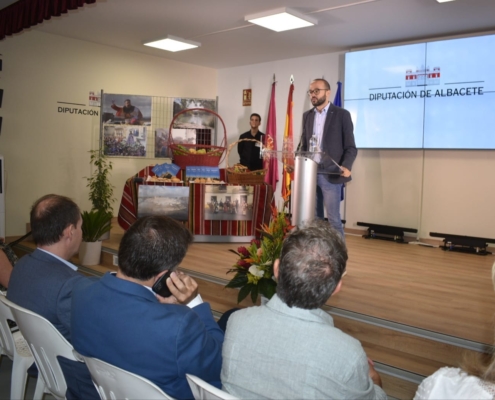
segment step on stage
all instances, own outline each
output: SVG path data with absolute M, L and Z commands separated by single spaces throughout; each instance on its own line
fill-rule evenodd
M 412 398 L 419 382 L 439 368 L 446 365 L 457 366 L 464 352 L 482 351 L 493 343 L 495 299 L 491 278 L 491 268 L 495 259 L 492 255 L 481 257 L 470 254 L 443 251 L 438 248 L 409 245 L 405 246 L 393 242 L 367 240 L 357 235 L 346 235 L 349 258 L 341 292 L 329 300 L 325 309 L 333 316 L 336 326 L 361 341 L 369 357 L 373 359 L 382 377 L 384 388 L 389 396 L 397 398 Z M 237 261 L 236 256 L 227 250 L 237 248 L 240 244 L 228 243 L 193 243 L 180 268 L 196 278 L 203 299 L 209 302 L 216 315 L 236 306 L 237 290 L 223 288 L 232 275 L 226 275 L 226 271 Z M 110 239 L 103 244 L 107 252 L 102 259 L 103 266 L 81 268 L 81 271 L 97 275 L 116 268 L 111 266 L 123 233 L 116 225 Z M 251 306 L 250 300 L 244 300 L 240 307 Z

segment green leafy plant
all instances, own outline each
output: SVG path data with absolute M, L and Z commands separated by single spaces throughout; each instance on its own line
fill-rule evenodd
M 115 200 L 113 197 L 113 186 L 110 182 L 109 178 L 112 168 L 112 164 L 102 150 L 92 150 L 88 152 L 91 154 L 90 159 L 90 164 L 96 168 L 90 177 L 86 177 L 88 183 L 87 186 L 89 189 L 89 198 L 92 203 L 92 210 L 102 210 L 111 215 L 113 210 L 112 204 Z
M 280 257 L 283 242 L 286 236 L 292 228 L 289 218 L 285 212 L 280 212 L 274 207 L 272 207 L 272 218 L 269 225 L 262 225 L 261 234 L 261 240 L 253 239 L 248 247 L 242 246 L 236 250 L 229 250 L 239 257 L 236 263 L 227 273 L 236 273 L 232 280 L 224 287 L 233 288 L 239 288 L 238 303 L 239 303 L 250 294 L 252 302 L 255 303 L 259 294 L 269 299 L 275 294 L 277 285 L 273 275 L 273 267 L 274 261 Z
M 81 215 L 82 219 L 82 240 L 85 242 L 94 242 L 98 241 L 101 236 L 110 230 L 111 224 L 112 214 L 101 209 L 99 210 L 92 210 L 88 212 L 84 211 Z

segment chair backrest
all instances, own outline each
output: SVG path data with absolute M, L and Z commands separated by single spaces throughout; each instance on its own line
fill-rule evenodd
M 10 327 L 7 320 L 15 321 L 10 308 L 0 301 L 0 349 L 1 353 L 6 355 L 13 360 L 15 349 L 15 344 L 12 335 Z M 0 296 L 0 300 L 5 299 L 5 295 L 2 293 Z
M 147 379 L 98 359 L 81 355 L 85 362 L 90 372 L 94 384 L 102 400 L 119 399 L 128 399 L 175 400 L 165 393 L 156 385 Z
M 67 387 L 64 376 L 56 356 L 61 356 L 70 360 L 77 361 L 72 353 L 73 347 L 48 320 L 35 313 L 17 305 L 5 298 L 0 298 L 1 301 L 11 309 L 14 318 L 19 328 L 30 348 L 35 360 L 36 365 L 44 380 L 47 389 L 57 398 L 65 398 Z
M 193 394 L 195 400 L 239 400 L 238 398 L 224 391 L 217 388 L 198 377 L 190 374 L 186 374 L 187 380 Z

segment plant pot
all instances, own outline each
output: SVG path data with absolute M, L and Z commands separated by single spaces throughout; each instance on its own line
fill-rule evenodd
M 99 241 L 106 240 L 108 240 L 110 237 L 110 231 L 108 231 L 99 238 Z
M 82 266 L 91 266 L 100 264 L 101 253 L 102 243 L 100 240 L 95 242 L 82 242 L 79 249 L 79 261 Z

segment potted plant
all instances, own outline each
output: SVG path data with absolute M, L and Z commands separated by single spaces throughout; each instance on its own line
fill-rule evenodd
M 225 287 L 232 288 L 239 288 L 238 299 L 238 304 L 250 294 L 252 302 L 255 304 L 259 294 L 262 299 L 270 299 L 276 291 L 276 282 L 273 275 L 273 267 L 274 261 L 280 257 L 283 242 L 288 233 L 293 227 L 286 212 L 285 211 L 279 212 L 276 208 L 272 206 L 272 217 L 269 225 L 262 225 L 261 234 L 261 240 L 253 239 L 248 246 L 242 246 L 236 250 L 229 250 L 238 256 L 238 260 L 226 273 L 235 273 L 235 275 Z
M 82 219 L 82 242 L 79 251 L 79 258 L 80 264 L 86 266 L 100 264 L 101 249 L 102 245 L 101 236 L 110 230 L 111 224 L 112 214 L 101 209 L 99 210 L 84 211 L 81 215 Z
M 111 225 L 111 221 L 113 214 L 113 209 L 112 204 L 115 200 L 113 197 L 113 186 L 110 182 L 109 178 L 112 167 L 112 163 L 101 149 L 89 151 L 90 155 L 90 164 L 95 167 L 91 176 L 86 178 L 88 183 L 87 186 L 89 189 L 89 198 L 92 203 L 92 211 L 100 210 L 110 215 L 108 224 Z M 108 239 L 110 230 L 109 228 L 106 232 L 106 236 L 101 239 Z

